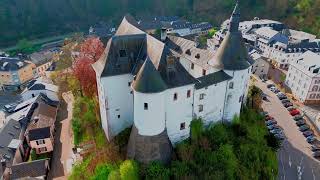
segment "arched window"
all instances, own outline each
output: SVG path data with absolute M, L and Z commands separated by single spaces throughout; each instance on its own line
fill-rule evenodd
M 231 81 L 229 84 L 229 89 L 233 89 L 234 85 L 233 81 L 232 83 Z
M 318 86 L 316 85 L 314 85 L 312 89 L 312 91 L 318 91 Z

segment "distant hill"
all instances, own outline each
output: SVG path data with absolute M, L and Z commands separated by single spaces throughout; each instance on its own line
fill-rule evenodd
M 235 0 L 0 0 L 0 46 L 6 46 L 14 44 L 20 39 L 24 38 L 31 39 L 70 32 L 72 31 L 87 30 L 90 25 L 99 21 L 110 21 L 117 25 L 126 12 L 139 17 L 154 15 L 177 15 L 193 21 L 208 21 L 217 26 L 224 20 L 230 16 Z M 243 16 L 243 20 L 247 19 L 251 19 L 256 16 L 262 18 L 268 18 L 278 20 L 285 21 L 293 27 L 302 27 L 307 31 L 319 34 L 320 20 L 320 0 L 241 0 L 241 7 Z

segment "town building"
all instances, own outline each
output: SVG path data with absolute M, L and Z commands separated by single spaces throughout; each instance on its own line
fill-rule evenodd
M 261 79 L 267 80 L 268 78 L 269 68 L 270 70 L 271 65 L 267 58 L 264 57 L 260 54 L 256 52 L 255 52 L 251 54 L 250 55 L 254 62 L 252 66 L 252 73 Z
M 53 62 L 53 57 L 59 53 L 59 49 L 55 48 L 51 49 L 50 49 L 37 52 L 31 54 L 30 57 L 29 56 L 31 62 L 36 65 L 36 75 L 37 77 L 46 76 L 46 75 L 45 71 L 50 67 Z
M 96 73 L 101 117 L 102 126 L 109 140 L 128 127 L 133 126 L 128 146 L 128 157 L 144 163 L 157 160 L 167 163 L 171 159 L 172 146 L 190 136 L 190 124 L 193 119 L 201 118 L 205 125 L 222 121 L 230 122 L 235 115 L 239 114 L 247 95 L 252 63 L 239 30 L 240 12 L 237 4 L 230 19 L 230 26 L 225 37 L 216 53 L 208 49 L 197 48 L 197 43 L 180 37 L 167 35 L 166 29 L 162 29 L 160 41 L 138 28 L 139 24 L 130 16 L 126 16 L 122 21 L 115 35 L 110 39 L 102 56 L 93 66 Z
M 0 179 L 8 179 L 8 178 L 10 174 L 10 168 L 14 165 L 22 162 L 26 160 L 28 157 L 29 148 L 25 140 L 24 135 L 25 127 L 24 127 L 17 121 L 13 120 L 9 120 L 0 130 L 0 160 L 1 164 L 0 171 Z
M 15 180 L 27 179 L 46 180 L 48 175 L 49 169 L 50 171 L 49 159 L 40 159 L 42 160 L 37 160 L 29 162 L 25 162 L 13 165 L 10 169 L 10 179 Z
M 34 111 L 27 128 L 26 133 L 26 138 L 28 142 L 28 143 L 33 150 L 35 150 L 36 154 L 41 154 L 51 152 L 53 151 L 54 141 L 54 134 L 55 124 L 57 113 L 57 108 L 46 104 L 44 103 L 38 103 L 36 108 Z
M 320 55 L 317 54 L 310 51 L 307 51 L 300 56 L 295 59 L 297 60 L 292 61 L 288 70 L 285 83 L 291 90 L 293 94 L 297 99 L 303 103 L 308 104 L 320 104 Z
M 155 17 L 150 19 L 146 18 L 142 20 L 138 21 L 136 26 L 140 29 L 146 32 L 146 33 L 153 34 L 158 30 L 164 28 L 166 29 L 168 34 L 177 34 L 180 36 L 199 35 L 203 34 L 207 34 L 213 27 L 209 22 L 194 23 L 178 18 L 180 17 L 174 16 L 162 16 L 158 17 Z
M 18 58 L 0 57 L 0 90 L 17 90 L 34 78 L 34 72 L 35 66 L 33 63 L 22 60 Z
M 43 94 L 53 101 L 59 101 L 59 99 L 58 94 L 59 90 L 58 86 L 52 84 L 38 78 L 39 79 L 31 81 L 21 94 L 23 100 L 27 100 L 37 96 L 38 95 Z

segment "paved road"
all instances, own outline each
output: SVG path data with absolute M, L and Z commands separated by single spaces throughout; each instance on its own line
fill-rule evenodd
M 292 118 L 288 112 L 282 105 L 274 93 L 273 93 L 266 88 L 266 84 L 261 82 L 262 81 L 258 81 L 254 84 L 259 87 L 262 91 L 268 95 L 268 101 L 263 101 L 262 108 L 266 111 L 277 120 L 278 124 L 282 127 L 284 132 L 287 137 L 278 153 L 279 167 L 279 179 L 284 180 L 293 180 L 298 179 L 315 180 L 320 179 L 320 162 L 312 157 L 312 153 L 310 149 L 311 145 L 307 143 L 304 137 L 295 124 L 295 122 Z
M 56 125 L 56 130 L 55 143 L 52 161 L 51 162 L 51 169 L 48 175 L 49 179 L 66 180 L 68 175 L 71 171 L 74 157 L 72 150 L 73 145 L 73 141 L 71 133 L 71 123 L 73 108 L 73 98 L 72 94 L 66 94 L 62 96 L 68 104 L 62 102 L 60 107 Z

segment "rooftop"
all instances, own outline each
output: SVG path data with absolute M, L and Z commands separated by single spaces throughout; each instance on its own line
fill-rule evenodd
M 279 33 L 280 32 L 276 31 L 269 27 L 264 27 L 257 29 L 255 32 L 256 34 L 260 36 L 269 40 L 270 39 Z
M 0 71 L 16 71 L 24 67 L 29 64 L 28 62 L 21 60 L 17 58 L 1 57 L 0 58 Z
M 47 176 L 46 175 L 49 169 L 49 160 L 47 159 L 44 159 L 40 160 L 36 160 L 34 161 L 21 163 L 13 165 L 11 170 L 12 170 L 11 180 L 12 179 L 16 179 L 33 177 L 34 178 L 43 176 Z

